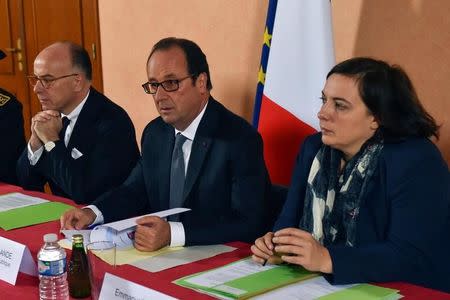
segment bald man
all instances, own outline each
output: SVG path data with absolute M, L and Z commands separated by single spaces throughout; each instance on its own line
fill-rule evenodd
M 40 102 L 42 110 L 32 118 L 31 135 L 27 147 L 18 161 L 17 172 L 19 183 L 26 189 L 43 191 L 44 184 L 48 182 L 53 193 L 73 200 L 77 203 L 88 204 L 103 193 L 121 184 L 131 171 L 139 157 L 139 153 L 133 125 L 127 113 L 119 106 L 91 87 L 92 68 L 89 56 L 85 49 L 71 42 L 59 42 L 49 46 L 40 52 L 34 62 L 34 75 L 28 77 L 31 85 Z

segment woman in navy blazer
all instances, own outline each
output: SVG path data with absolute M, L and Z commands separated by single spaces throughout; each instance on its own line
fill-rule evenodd
M 340 284 L 363 282 L 404 281 L 450 292 L 450 177 L 448 168 L 439 151 L 429 138 L 438 138 L 438 127 L 433 119 L 422 107 L 410 80 L 401 68 L 371 58 L 352 58 L 337 65 L 328 73 L 321 99 L 324 103 L 318 115 L 322 132 L 306 138 L 298 157 L 287 199 L 273 231 L 257 239 L 252 247 L 253 259 L 258 262 L 286 262 L 299 265 L 311 271 L 322 272 L 331 283 Z

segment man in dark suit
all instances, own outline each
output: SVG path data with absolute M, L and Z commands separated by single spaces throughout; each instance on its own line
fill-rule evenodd
M 70 198 L 77 203 L 89 203 L 105 192 L 122 183 L 128 176 L 139 157 L 133 124 L 125 111 L 106 97 L 91 87 L 92 68 L 89 56 L 84 48 L 70 42 L 59 42 L 49 46 L 39 53 L 34 62 L 34 75 L 28 78 L 42 106 L 42 111 L 32 117 L 31 136 L 27 147 L 18 161 L 17 172 L 20 184 L 26 189 L 43 190 L 44 183 L 48 182 L 54 194 Z
M 175 218 L 178 222 L 167 222 L 161 218 L 148 216 L 138 219 L 135 236 L 135 247 L 142 251 L 153 251 L 168 245 L 173 246 L 223 243 L 236 240 L 251 241 L 264 229 L 265 204 L 265 192 L 269 185 L 269 181 L 263 157 L 262 140 L 257 131 L 244 120 L 232 113 L 209 95 L 212 87 L 206 57 L 194 42 L 185 39 L 167 38 L 160 41 L 153 47 L 147 62 L 148 81 L 143 86 L 145 92 L 152 95 L 160 116 L 149 123 L 143 133 L 141 159 L 123 185 L 97 199 L 89 209 L 74 209 L 61 216 L 61 228 L 83 228 L 92 223 L 107 222 L 175 207 L 185 207 L 193 209 Z M 182 182 L 176 171 L 181 163 Z M 182 160 L 177 160 L 177 152 L 182 148 Z
M 22 104 L 17 100 L 15 96 L 4 89 L 0 88 L 0 131 L 2 138 L 2 145 L 0 148 L 0 182 L 4 182 L 12 184 L 16 184 L 17 182 L 15 168 L 17 160 L 19 157 L 25 146 L 25 141 L 22 108 Z M 0 50 L 0 60 L 7 56 Z

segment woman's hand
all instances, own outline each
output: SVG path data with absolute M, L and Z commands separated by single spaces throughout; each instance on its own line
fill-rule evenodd
M 297 228 L 285 228 L 274 233 L 272 240 L 276 245 L 274 249 L 276 252 L 283 253 L 281 259 L 285 262 L 300 265 L 310 271 L 318 271 L 324 273 L 332 273 L 332 262 L 328 250 L 313 238 L 311 234 Z
M 269 232 L 264 235 L 264 236 L 259 238 L 255 240 L 255 244 L 251 247 L 252 254 L 253 252 L 252 258 L 255 262 L 263 264 L 272 256 L 274 255 L 274 245 L 272 241 L 273 236 L 273 232 Z

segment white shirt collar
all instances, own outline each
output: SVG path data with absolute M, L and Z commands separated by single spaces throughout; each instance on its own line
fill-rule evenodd
M 184 131 L 180 131 L 175 128 L 174 129 L 174 133 L 175 135 L 179 133 L 180 133 L 187 138 L 192 141 L 193 141 L 200 122 L 204 114 L 209 101 L 205 104 L 205 105 L 201 112 L 198 115 Z
M 71 122 L 77 119 L 88 97 L 90 93 L 90 89 L 87 94 L 83 100 L 77 106 L 74 110 L 67 115 L 61 113 L 61 117 L 67 117 Z

